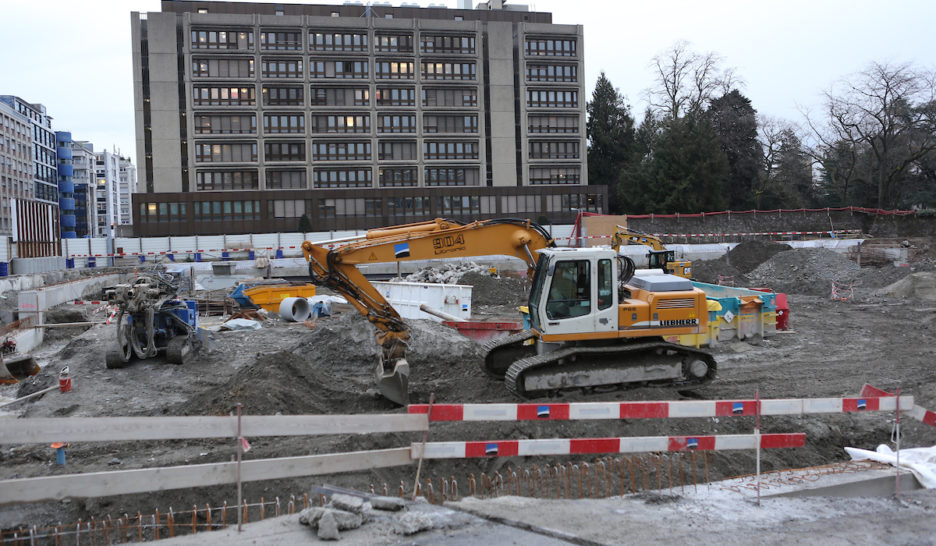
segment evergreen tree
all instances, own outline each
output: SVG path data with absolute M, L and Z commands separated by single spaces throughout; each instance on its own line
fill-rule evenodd
M 587 155 L 589 185 L 606 184 L 609 188 L 609 210 L 613 213 L 623 212 L 615 191 L 621 172 L 625 167 L 632 153 L 634 137 L 634 123 L 627 104 L 602 71 L 597 82 L 590 101 L 586 107 L 588 116 L 587 127 L 588 150 Z
M 297 231 L 301 233 L 307 233 L 312 231 L 312 224 L 307 214 L 303 214 L 300 218 L 298 224 Z
M 730 170 L 726 188 L 729 198 L 729 206 L 734 210 L 746 210 L 754 206 L 754 190 L 763 158 L 763 152 L 758 141 L 758 131 L 756 111 L 751 105 L 751 101 L 737 90 L 732 91 L 713 101 L 708 112 L 715 133 L 728 161 Z

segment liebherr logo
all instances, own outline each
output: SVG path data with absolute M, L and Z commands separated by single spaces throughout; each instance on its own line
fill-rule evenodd
M 698 324 L 698 319 L 680 319 L 676 320 L 660 320 L 660 326 L 694 326 Z
M 434 254 L 438 255 L 453 252 L 460 250 L 465 250 L 465 243 L 464 234 L 458 234 L 434 238 L 432 242 L 433 244 Z

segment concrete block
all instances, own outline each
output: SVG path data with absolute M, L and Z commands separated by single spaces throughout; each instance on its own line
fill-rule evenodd
M 371 499 L 370 502 L 374 509 L 388 511 L 397 511 L 402 510 L 405 506 L 405 501 L 399 498 L 393 497 L 378 496 Z
M 433 525 L 431 520 L 426 514 L 413 512 L 408 512 L 397 520 L 397 532 L 404 535 L 412 535 L 425 530 L 431 529 Z
M 319 507 L 309 507 L 300 512 L 299 519 L 299 524 L 315 527 L 325 512 L 325 508 Z
M 337 540 L 340 538 L 339 531 L 339 527 L 335 517 L 331 511 L 324 514 L 318 522 L 317 536 L 323 540 Z
M 332 495 L 331 499 L 330 506 L 337 509 L 358 514 L 362 512 L 364 501 L 363 499 L 354 496 L 336 493 Z

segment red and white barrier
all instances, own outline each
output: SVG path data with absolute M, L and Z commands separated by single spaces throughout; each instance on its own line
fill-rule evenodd
M 552 403 L 542 404 L 525 403 L 517 404 L 433 404 L 429 421 L 513 421 L 536 420 L 586 420 L 750 416 L 757 415 L 757 402 L 751 399 L 744 400 L 695 401 L 615 402 Z M 760 416 L 881 411 L 896 411 L 897 399 L 891 396 L 867 396 L 852 398 L 775 399 L 760 400 Z M 408 413 L 428 413 L 428 405 L 417 404 L 408 406 Z M 900 396 L 900 407 L 909 408 L 913 406 L 913 396 Z
M 914 404 L 912 399 L 907 403 L 904 396 L 900 396 L 900 403 L 901 411 L 908 414 L 909 416 L 922 422 L 927 425 L 936 427 L 936 413 Z M 861 396 L 869 396 L 888 397 L 892 399 L 896 399 L 894 394 L 867 384 L 862 387 Z
M 799 235 L 825 235 L 854 234 L 861 233 L 861 230 L 828 230 L 826 231 L 792 231 L 770 232 L 751 232 L 719 233 L 652 233 L 650 235 L 662 238 L 667 237 L 693 237 L 697 238 L 701 237 L 752 236 L 776 236 Z M 558 237 L 554 239 L 558 240 L 601 239 L 610 240 L 612 235 L 596 235 L 592 236 L 585 235 L 577 237 Z
M 761 449 L 786 448 L 799 448 L 805 445 L 805 433 L 783 433 L 758 435 L 680 436 L 596 438 L 445 442 L 411 443 L 411 458 L 416 459 L 421 457 L 429 459 L 562 455 L 665 452 L 746 450 L 758 448 L 758 437 Z

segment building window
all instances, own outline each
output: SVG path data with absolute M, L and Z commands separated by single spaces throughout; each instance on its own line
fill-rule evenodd
M 531 141 L 529 144 L 529 159 L 580 159 L 579 148 L 580 143 L 577 141 Z
M 257 143 L 196 143 L 195 147 L 196 151 L 196 162 L 257 162 Z
M 422 88 L 422 105 L 425 107 L 473 107 L 477 106 L 477 88 Z
M 382 140 L 378 142 L 378 160 L 410 160 L 414 161 L 418 159 L 417 154 L 417 147 L 415 141 Z
M 262 92 L 264 106 L 304 106 L 304 87 L 299 87 L 264 86 Z
M 314 161 L 364 160 L 371 160 L 371 141 L 365 141 L 341 142 L 331 141 L 317 141 L 313 143 Z
M 305 118 L 303 114 L 264 114 L 264 134 L 305 134 Z
M 261 65 L 262 76 L 266 78 L 303 78 L 303 62 L 301 58 L 291 59 L 262 58 Z
M 578 108 L 578 90 L 547 90 L 527 89 L 527 106 L 533 108 Z
M 579 116 L 571 115 L 567 115 L 563 116 L 559 115 L 550 116 L 542 115 L 530 115 L 528 129 L 529 133 L 537 134 L 560 133 L 579 133 Z
M 375 37 L 375 48 L 376 52 L 409 53 L 413 53 L 413 38 L 412 34 L 377 34 Z
M 269 200 L 268 204 L 270 215 L 275 218 L 298 218 L 303 216 L 307 211 L 307 202 L 304 200 Z
M 425 160 L 433 160 L 444 159 L 455 160 L 478 159 L 479 155 L 479 147 L 477 141 L 470 141 L 466 142 L 458 141 L 425 141 L 423 144 L 423 154 Z
M 426 196 L 417 196 L 413 197 L 387 197 L 388 216 L 402 216 L 403 217 L 429 216 L 431 213 L 430 197 Z
M 600 194 L 572 194 L 554 195 L 546 196 L 547 200 L 547 210 L 558 212 L 567 212 L 573 209 L 581 209 L 590 212 L 603 212 L 603 196 Z
M 225 58 L 219 59 L 205 59 L 193 58 L 192 63 L 192 78 L 203 78 L 207 77 L 216 78 L 254 78 L 254 59 Z
M 365 60 L 310 60 L 310 77 L 314 78 L 333 79 L 367 79 L 369 76 L 369 62 Z
M 360 188 L 372 186 L 372 171 L 370 167 L 350 167 L 348 168 L 316 168 L 313 173 L 313 182 L 315 188 Z
M 423 131 L 426 133 L 478 133 L 478 116 L 475 114 L 454 114 L 450 115 L 434 114 L 423 114 Z
M 481 214 L 481 201 L 480 196 L 439 196 L 437 199 L 437 211 L 439 215 L 447 217 L 454 216 L 470 216 L 474 217 Z
M 221 222 L 240 221 L 259 220 L 259 200 L 250 200 L 246 201 L 238 200 L 236 201 L 204 201 L 194 204 L 195 216 L 195 221 L 200 222 Z
M 545 56 L 572 57 L 576 57 L 576 39 L 536 38 L 527 38 L 525 42 L 525 54 L 528 56 Z
M 476 79 L 476 63 L 472 62 L 427 62 L 423 61 L 421 65 L 422 78 L 429 80 L 472 80 Z
M 317 87 L 313 86 L 310 90 L 310 102 L 312 106 L 370 106 L 369 88 L 349 88 Z
M 348 217 L 363 216 L 374 217 L 382 215 L 382 198 L 355 198 L 343 199 L 339 198 L 337 199 L 324 199 L 320 201 L 319 208 L 321 217 L 329 218 L 336 217 Z
M 379 113 L 377 117 L 378 122 L 377 133 L 416 133 L 415 118 L 415 114 L 391 114 Z
M 260 49 L 266 51 L 297 51 L 302 50 L 302 40 L 300 31 L 264 31 L 260 33 Z
M 413 79 L 414 75 L 414 63 L 403 61 L 375 61 L 375 77 L 378 79 Z
M 527 213 L 536 213 L 540 212 L 540 201 L 541 197 L 537 195 L 511 195 L 507 196 L 501 196 L 501 211 L 506 214 Z
M 306 170 L 280 170 L 266 169 L 266 189 L 307 189 Z
M 577 65 L 571 64 L 527 64 L 526 69 L 526 81 L 531 82 L 577 82 Z
M 313 115 L 310 120 L 310 133 L 370 133 L 370 118 L 369 114 L 358 115 L 350 114 L 335 114 L 331 115 Z
M 215 114 L 211 115 L 195 115 L 193 124 L 195 134 L 256 134 L 256 116 L 252 114 L 240 114 L 234 115 Z
M 581 181 L 580 167 L 530 167 L 529 176 L 531 185 L 566 184 L 579 184 Z
M 414 167 L 384 167 L 379 170 L 379 187 L 413 187 L 418 185 L 418 180 L 417 169 Z M 402 200 L 405 198 L 392 198 L 388 201 L 388 205 L 392 207 L 393 199 Z M 428 196 L 427 198 L 426 209 L 428 215 Z
M 364 33 L 313 32 L 309 34 L 310 48 L 313 51 L 332 51 L 355 52 L 368 52 L 368 35 Z
M 274 142 L 264 142 L 264 158 L 266 162 L 277 161 L 306 161 L 305 142 Z
M 420 38 L 420 49 L 422 53 L 463 54 L 476 54 L 475 36 L 430 35 L 422 34 Z
M 477 168 L 465 167 L 452 167 L 448 168 L 440 167 L 427 167 L 424 174 L 425 186 L 475 186 L 479 185 L 479 171 Z
M 376 102 L 378 107 L 385 106 L 415 106 L 415 88 L 382 87 L 378 87 L 376 91 Z
M 256 104 L 254 87 L 226 87 L 204 86 L 195 86 L 193 89 L 193 105 L 198 106 L 253 106 Z
M 217 171 L 204 171 L 200 170 L 196 172 L 196 187 L 198 191 L 250 190 L 256 190 L 259 188 L 258 183 L 259 178 L 257 170 Z
M 191 49 L 246 50 L 254 48 L 254 35 L 252 31 L 246 30 L 201 30 L 193 29 L 191 32 Z

